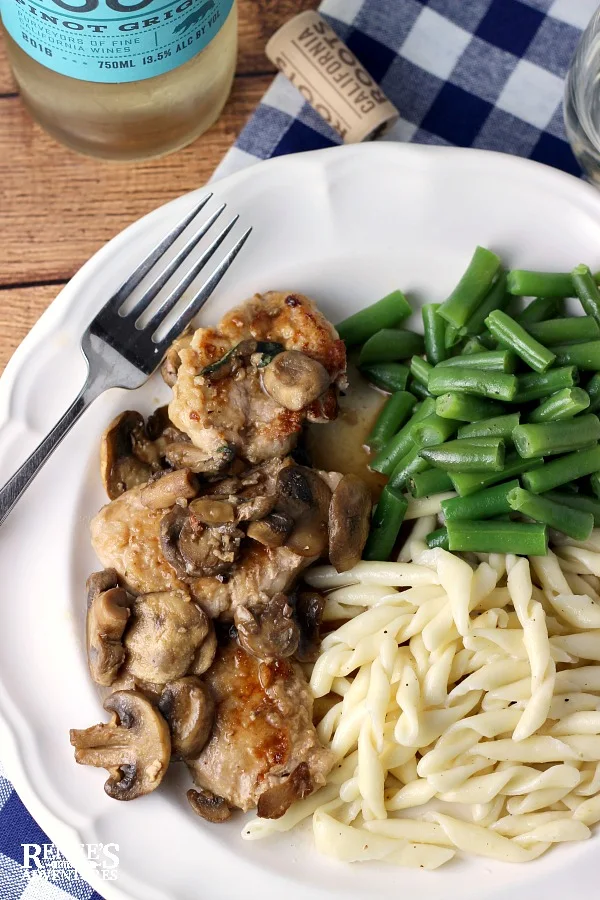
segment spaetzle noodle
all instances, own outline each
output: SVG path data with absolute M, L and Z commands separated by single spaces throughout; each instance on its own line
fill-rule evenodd
M 600 817 L 600 664 L 600 528 L 583 544 L 559 537 L 555 551 L 538 558 L 477 554 L 460 556 L 427 547 L 423 539 L 434 527 L 441 497 L 413 501 L 409 509 L 416 521 L 396 563 L 362 562 L 341 575 L 328 565 L 309 569 L 305 578 L 311 587 L 326 592 L 325 621 L 342 620 L 324 639 L 309 682 L 315 697 L 327 704 L 317 727 L 321 740 L 332 749 L 338 761 L 323 789 L 296 803 L 278 820 L 253 819 L 244 826 L 243 837 L 251 841 L 288 830 L 311 818 L 317 850 L 344 862 L 377 860 L 394 865 L 435 869 L 460 852 L 514 863 L 532 861 L 556 843 L 586 840 Z

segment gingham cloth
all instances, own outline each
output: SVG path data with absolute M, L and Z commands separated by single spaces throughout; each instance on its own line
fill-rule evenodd
M 320 10 L 401 112 L 399 121 L 383 139 L 491 149 L 528 157 L 578 175 L 580 171 L 565 138 L 561 105 L 564 77 L 581 33 L 598 4 L 596 0 L 372 0 L 324 0 Z M 215 174 L 217 178 L 268 157 L 332 146 L 341 141 L 282 75 L 277 77 Z M 102 900 L 83 880 L 65 881 L 66 868 L 25 869 L 22 844 L 49 844 L 49 840 L 27 812 L 0 767 L 0 900 Z

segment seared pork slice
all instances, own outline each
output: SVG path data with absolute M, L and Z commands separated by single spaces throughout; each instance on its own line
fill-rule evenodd
M 302 425 L 307 417 L 323 416 L 321 398 L 328 397 L 328 418 L 334 417 L 335 396 L 331 395 L 332 388 L 345 383 L 346 356 L 345 347 L 334 328 L 318 310 L 313 301 L 302 295 L 279 292 L 270 292 L 253 298 L 227 314 L 216 328 L 202 328 L 196 331 L 189 345 L 178 349 L 179 362 L 169 412 L 170 420 L 207 454 L 216 455 L 225 446 L 233 447 L 240 457 L 252 463 L 286 455 L 295 445 Z M 310 359 L 303 367 L 302 355 Z M 278 361 L 278 354 L 287 358 Z
M 284 547 L 271 548 L 249 540 L 244 546 L 240 557 L 229 575 L 221 581 L 214 577 L 207 577 L 196 579 L 189 586 L 196 601 L 210 617 L 233 622 L 235 610 L 240 607 L 263 602 L 281 593 L 288 593 L 300 572 L 318 558 L 316 557 L 303 557 Z
M 91 521 L 91 540 L 93 548 L 104 566 L 115 570 L 133 592 L 142 594 L 160 591 L 180 590 L 187 591 L 187 587 L 178 577 L 163 555 L 160 542 L 160 523 L 165 513 L 165 509 L 150 509 L 142 503 L 141 494 L 145 486 L 139 486 L 127 491 L 102 508 Z
M 126 492 L 103 508 L 93 519 L 91 525 L 92 546 L 104 566 L 115 570 L 129 589 L 138 594 L 176 590 L 188 592 L 211 618 L 221 617 L 232 622 L 235 609 L 249 601 L 263 601 L 280 593 L 286 593 L 299 573 L 317 557 L 302 557 L 285 547 L 269 548 L 250 540 L 244 541 L 239 558 L 228 575 L 199 577 L 184 584 L 166 559 L 161 548 L 160 532 L 165 510 L 152 510 L 143 505 L 140 498 L 142 486 Z
M 225 799 L 229 805 L 247 810 L 258 805 L 264 816 L 275 817 L 281 815 L 293 800 L 323 785 L 334 761 L 333 754 L 321 745 L 312 722 L 313 699 L 309 687 L 299 666 L 287 660 L 265 663 L 251 657 L 232 642 L 219 650 L 213 665 L 203 678 L 216 700 L 216 716 L 211 738 L 198 758 L 188 763 L 195 785 Z M 280 788 L 290 780 L 290 790 L 284 792 Z

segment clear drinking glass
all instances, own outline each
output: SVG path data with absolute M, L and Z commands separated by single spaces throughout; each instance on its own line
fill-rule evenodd
M 569 70 L 566 81 L 564 105 L 564 115 L 567 134 L 574 153 L 582 167 L 592 181 L 600 188 L 600 7 L 593 16 L 582 36 Z

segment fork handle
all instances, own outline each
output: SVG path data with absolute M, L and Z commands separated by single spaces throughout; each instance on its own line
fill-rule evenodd
M 0 490 L 0 525 L 2 524 L 36 475 L 84 411 L 90 404 L 102 391 L 104 387 L 88 377 L 85 384 L 79 394 L 65 413 L 54 427 L 12 477 Z

